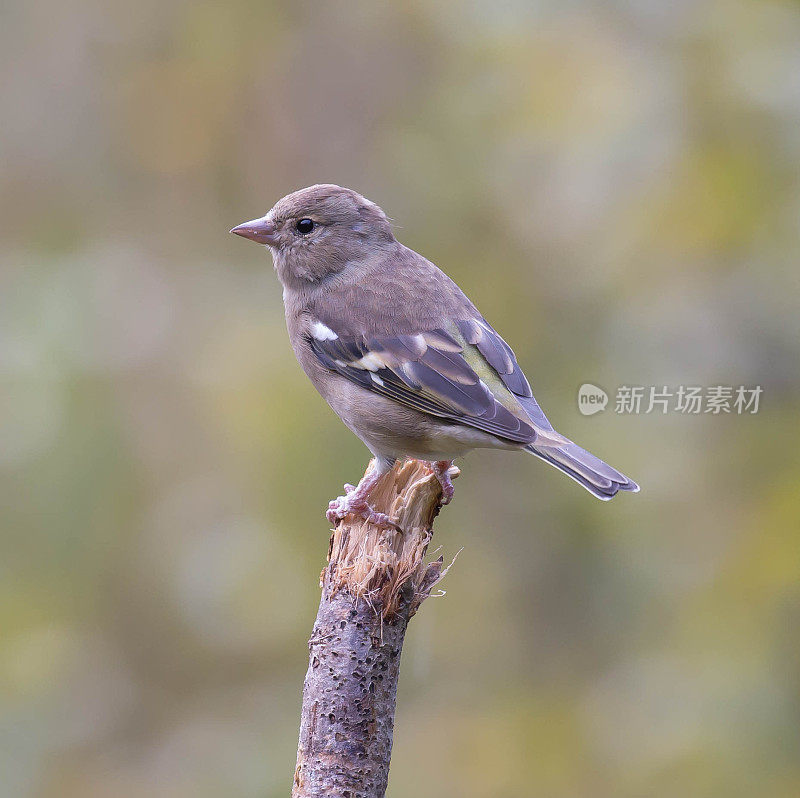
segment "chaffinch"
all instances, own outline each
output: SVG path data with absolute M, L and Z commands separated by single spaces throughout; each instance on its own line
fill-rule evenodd
M 453 459 L 475 448 L 520 450 L 534 454 L 565 473 L 598 498 L 606 501 L 621 491 L 639 491 L 638 484 L 555 431 L 538 404 L 512 350 L 453 281 L 427 259 L 396 241 L 390 222 L 380 207 L 350 189 L 324 183 L 300 190 L 280 199 L 266 215 L 233 228 L 231 232 L 269 247 L 282 286 L 289 335 L 299 363 L 321 395 L 374 455 L 374 466 L 356 486 L 345 485 L 346 494 L 329 503 L 328 517 L 332 524 L 352 512 L 379 524 L 389 524 L 389 519 L 369 506 L 368 496 L 375 483 L 399 459 L 413 458 L 429 461 L 442 486 L 444 503 L 453 497 L 449 470 Z

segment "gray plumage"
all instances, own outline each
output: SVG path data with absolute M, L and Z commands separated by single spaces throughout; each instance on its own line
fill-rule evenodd
M 619 491 L 638 491 L 633 481 L 556 432 L 537 403 L 511 348 L 496 332 L 454 282 L 428 260 L 396 241 L 388 219 L 379 207 L 353 191 L 333 185 L 316 185 L 283 197 L 265 217 L 243 224 L 231 231 L 268 246 L 284 290 L 285 312 L 291 343 L 302 368 L 331 407 L 375 455 L 380 474 L 400 458 L 449 461 L 475 448 L 521 449 L 533 453 L 574 479 L 599 499 L 609 499 Z

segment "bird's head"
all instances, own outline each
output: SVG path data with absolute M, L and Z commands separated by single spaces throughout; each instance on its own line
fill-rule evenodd
M 330 184 L 319 184 L 297 191 L 281 198 L 266 215 L 233 228 L 231 232 L 269 247 L 279 276 L 284 285 L 292 286 L 319 282 L 344 270 L 349 264 L 361 262 L 374 250 L 384 248 L 395 241 L 391 226 L 382 209 L 353 190 Z

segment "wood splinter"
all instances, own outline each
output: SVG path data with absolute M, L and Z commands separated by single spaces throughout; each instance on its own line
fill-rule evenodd
M 305 678 L 298 753 L 292 793 L 293 798 L 383 798 L 387 785 L 392 742 L 399 662 L 407 624 L 447 571 L 441 557 L 427 563 L 424 558 L 433 533 L 433 522 L 441 507 L 442 489 L 428 462 L 409 460 L 398 464 L 379 481 L 369 496 L 370 505 L 388 514 L 398 529 L 378 527 L 350 514 L 336 525 L 330 540 L 327 565 L 321 573 L 322 596 L 309 645 L 309 667 Z M 453 468 L 452 477 L 458 476 L 458 469 Z

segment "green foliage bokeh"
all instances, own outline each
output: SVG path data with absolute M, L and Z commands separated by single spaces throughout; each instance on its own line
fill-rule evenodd
M 793 797 L 800 794 L 799 721 L 800 343 L 798 280 L 800 8 L 791 2 L 406 2 L 398 3 L 180 2 L 95 5 L 37 0 L 7 8 L 1 29 L 0 213 L 0 794 L 41 798 L 284 796 L 293 772 L 302 678 L 326 546 L 325 506 L 366 465 L 366 450 L 335 418 L 299 371 L 286 340 L 279 287 L 264 251 L 226 234 L 230 226 L 264 213 L 282 194 L 314 182 L 336 182 L 357 189 L 386 208 L 401 239 L 445 268 L 510 342 L 555 426 L 640 482 L 643 492 L 602 504 L 532 457 L 477 452 L 463 462 L 455 502 L 438 521 L 436 541 L 447 557 L 465 547 L 443 585 L 448 595 L 427 604 L 414 622 L 405 648 L 389 795 L 447 798 Z M 584 381 L 601 385 L 763 385 L 758 415 L 579 415 L 574 396 Z

